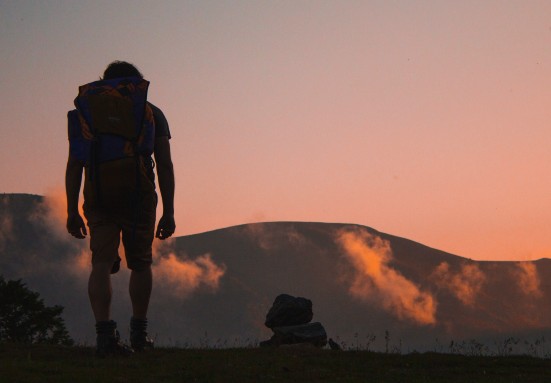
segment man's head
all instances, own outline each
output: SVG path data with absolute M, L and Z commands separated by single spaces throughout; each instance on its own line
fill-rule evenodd
M 108 65 L 104 72 L 103 79 L 106 80 L 124 77 L 138 77 L 143 79 L 143 75 L 141 73 L 134 65 L 124 61 L 114 61 Z

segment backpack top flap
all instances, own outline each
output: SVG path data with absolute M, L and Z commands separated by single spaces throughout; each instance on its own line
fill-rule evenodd
M 141 132 L 147 97 L 149 82 L 137 77 L 130 77 L 96 81 L 79 87 L 79 94 L 75 100 L 75 105 L 81 113 L 95 135 L 104 134 L 117 135 L 131 141 L 136 142 Z
M 75 100 L 75 105 L 78 111 L 78 118 L 73 117 L 74 123 L 79 126 L 85 140 L 96 141 L 96 159 L 100 162 L 131 156 L 135 154 L 151 155 L 153 151 L 154 139 L 154 121 L 151 109 L 147 103 L 147 93 L 150 82 L 137 77 L 130 77 L 96 81 L 79 87 L 79 94 Z

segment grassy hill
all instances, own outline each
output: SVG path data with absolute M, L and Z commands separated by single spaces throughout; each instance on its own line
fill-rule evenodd
M 0 348 L 0 382 L 200 382 L 395 382 L 493 382 L 545 382 L 551 380 L 551 360 L 525 356 L 472 356 L 431 353 L 401 355 L 360 351 L 334 351 L 300 347 L 269 349 L 244 348 L 240 349 L 176 349 L 164 348 L 133 356 L 102 359 L 95 358 L 93 349 L 84 347 L 62 347 L 43 345 L 28 346 L 3 344 Z

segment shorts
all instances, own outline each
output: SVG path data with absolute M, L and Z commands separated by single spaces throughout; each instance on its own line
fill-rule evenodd
M 98 209 L 87 209 L 85 204 L 84 212 L 90 232 L 90 248 L 92 252 L 92 264 L 106 263 L 113 264 L 119 256 L 119 248 L 121 237 L 123 244 L 128 269 L 139 271 L 149 267 L 152 263 L 152 244 L 154 237 L 156 218 L 157 194 L 153 193 L 143 197 L 142 202 L 137 209 L 122 209 L 118 211 L 105 211 Z

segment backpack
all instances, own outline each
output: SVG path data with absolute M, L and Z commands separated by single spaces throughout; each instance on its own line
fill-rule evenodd
M 148 81 L 137 77 L 127 77 L 93 82 L 79 87 L 79 92 L 74 102 L 77 109 L 68 112 L 68 122 L 70 153 L 72 157 L 82 162 L 85 167 L 85 181 L 84 190 L 85 206 L 112 209 L 135 207 L 143 194 L 154 189 L 154 184 L 148 175 L 154 148 L 155 126 L 152 109 L 147 102 Z

